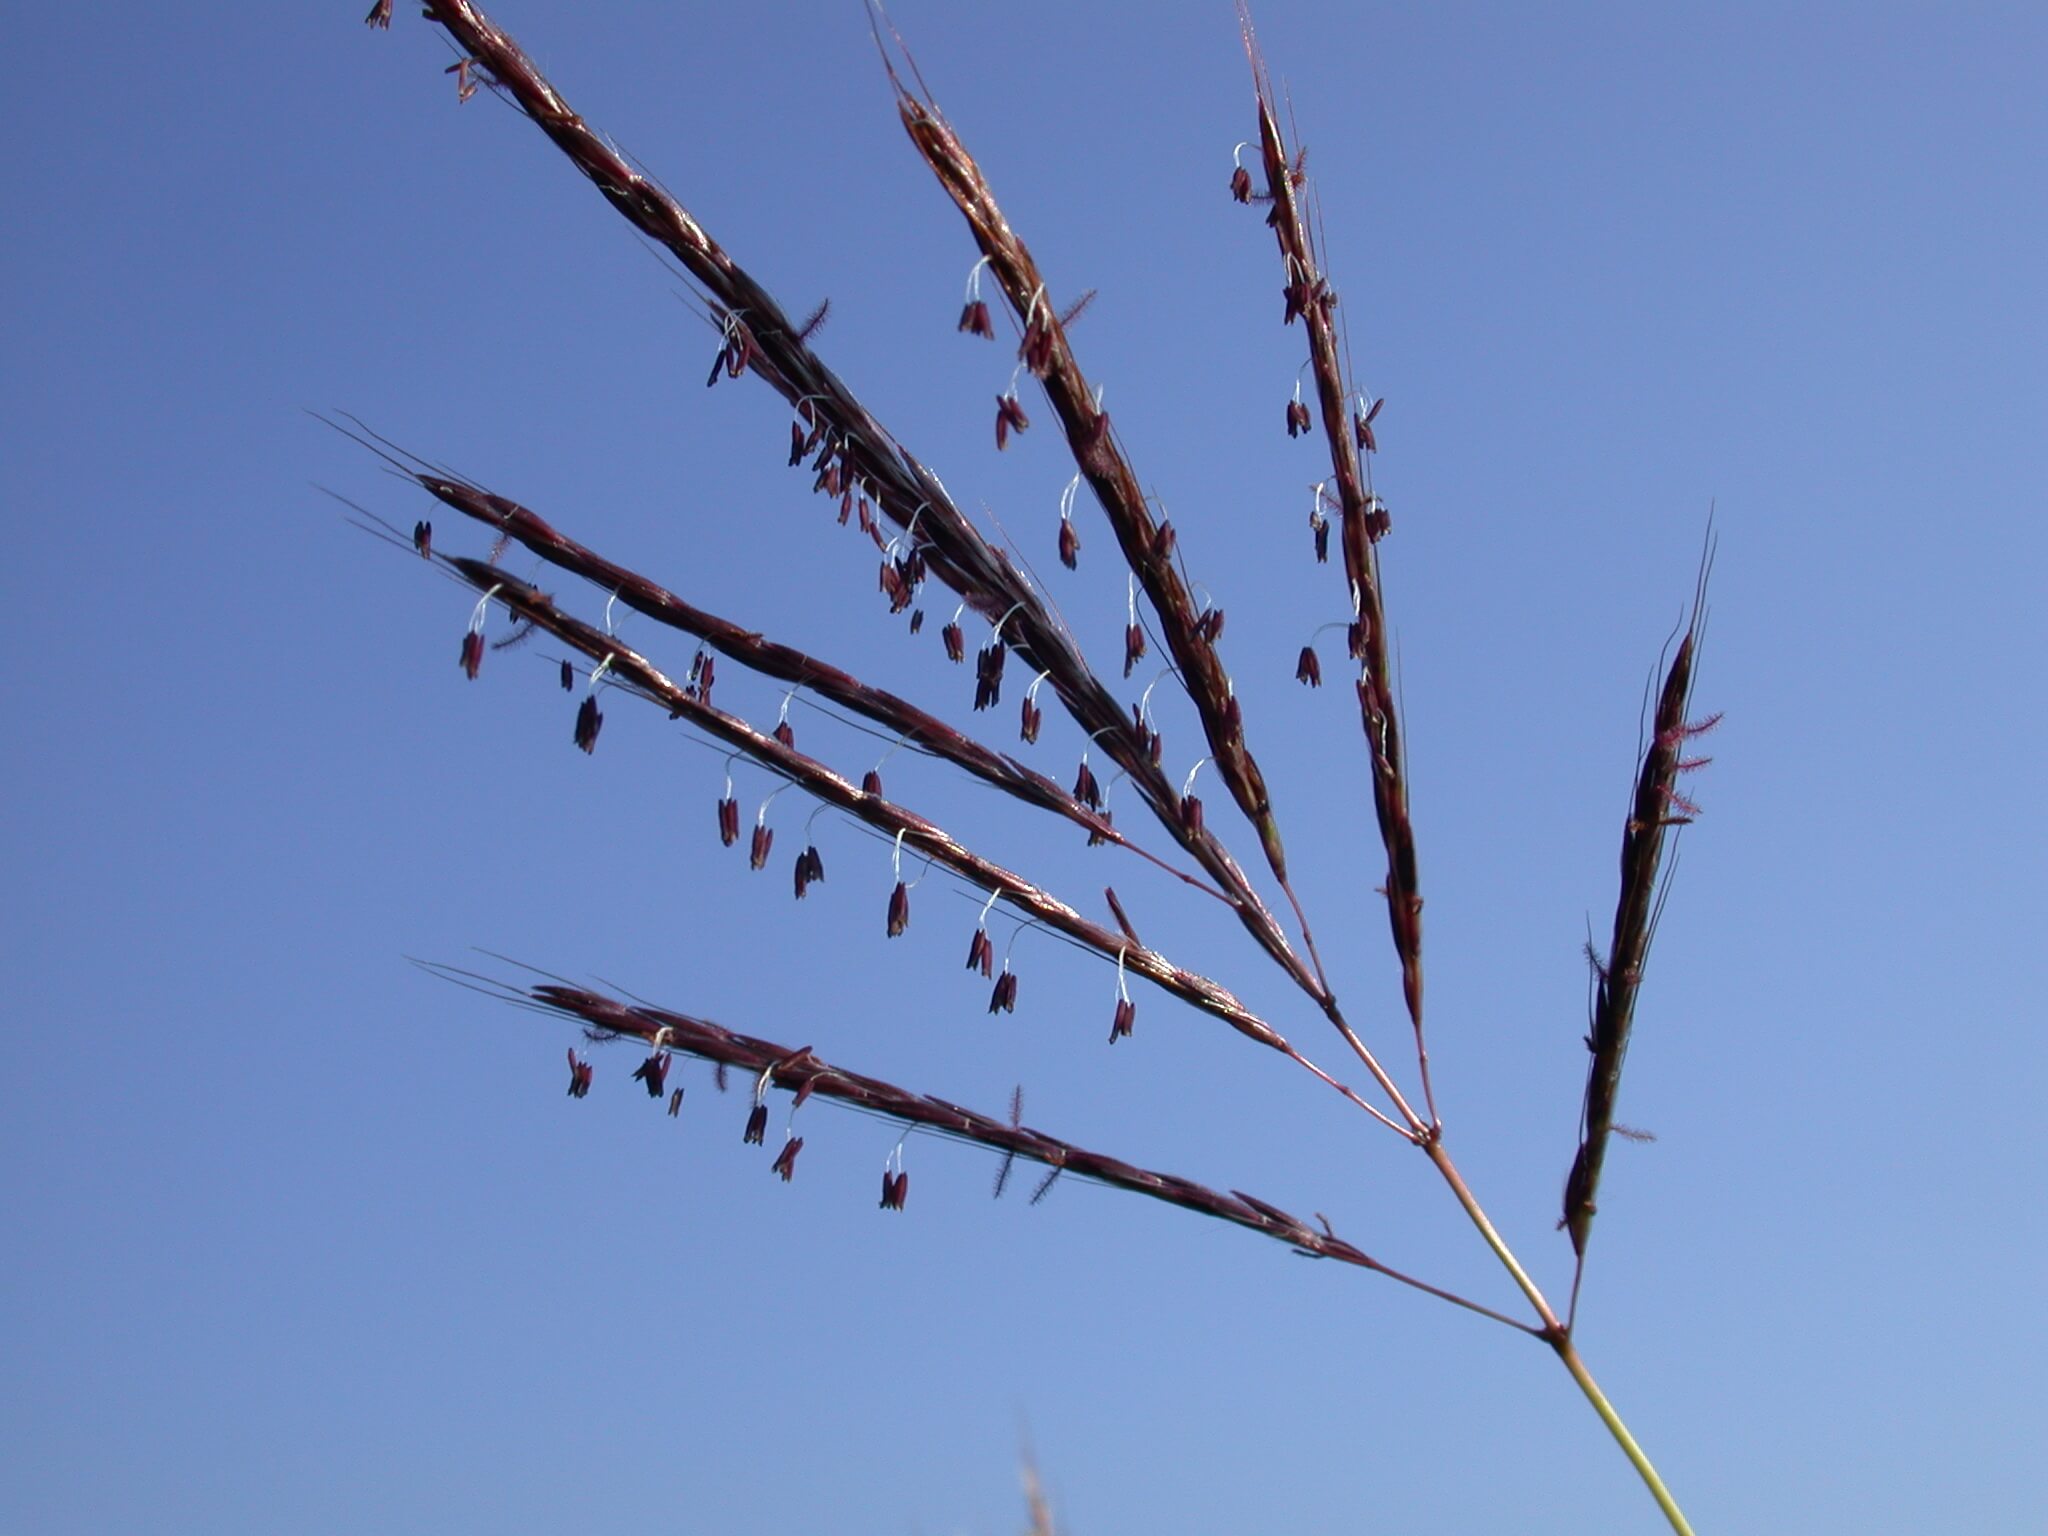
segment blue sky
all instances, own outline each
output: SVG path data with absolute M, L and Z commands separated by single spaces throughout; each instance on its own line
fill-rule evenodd
M 1511 1291 L 1422 1162 L 1309 1079 L 1153 993 L 1132 1041 L 1106 1048 L 1112 973 L 1034 932 L 1016 939 L 1019 1011 L 996 1020 L 959 962 L 977 899 L 934 875 L 902 940 L 882 939 L 888 851 L 829 814 L 814 824 L 831 876 L 801 907 L 713 836 L 721 758 L 621 694 L 586 760 L 542 646 L 454 666 L 470 598 L 351 529 L 324 486 L 406 524 L 426 502 L 304 411 L 345 409 L 733 619 L 838 660 L 967 724 L 966 678 L 880 611 L 872 560 L 781 465 L 788 412 L 756 383 L 701 385 L 716 344 L 668 272 L 529 126 L 487 95 L 458 107 L 438 34 L 403 7 L 387 35 L 342 6 L 228 5 L 97 16 L 33 7 L 12 22 L 0 487 L 8 517 L 4 892 L 13 1075 L 0 1206 L 0 1525 L 12 1531 L 1012 1530 L 1026 1440 L 1072 1530 L 1651 1530 L 1656 1512 L 1550 1357 L 1505 1331 L 1216 1224 L 1079 1183 L 991 1203 L 991 1157 L 913 1138 L 909 1210 L 873 1210 L 887 1127 L 813 1103 L 798 1179 L 779 1184 L 699 1065 L 673 1123 L 628 1084 L 633 1052 L 603 1051 L 589 1100 L 563 1098 L 565 1029 L 425 978 L 405 956 L 480 965 L 479 948 L 637 993 L 989 1111 L 1021 1082 L 1030 1123 L 1118 1155 L 1313 1211 L 1384 1259 L 1505 1306 Z M 1383 565 L 1402 669 L 1427 924 L 1431 1048 L 1451 1146 L 1502 1228 L 1554 1295 L 1571 1273 L 1555 1220 L 1583 1074 L 1584 936 L 1608 924 L 1642 688 L 1689 594 L 1710 504 L 1721 540 L 1698 706 L 1725 712 L 1639 1012 L 1621 1116 L 1659 1139 L 1613 1153 L 1581 1316 L 1581 1346 L 1703 1531 L 2029 1530 L 2042 1515 L 2042 1019 L 2043 481 L 2048 26 L 2034 7 L 1344 8 L 1271 0 L 1256 18 L 1308 149 L 1361 385 L 1386 397 L 1375 476 L 1396 517 Z M 1229 628 L 1223 644 L 1320 939 L 1354 1019 L 1403 1059 L 1355 709 L 1291 682 L 1298 647 L 1344 606 L 1304 527 L 1316 453 L 1281 430 L 1301 353 L 1267 231 L 1224 190 L 1252 101 L 1228 6 L 904 4 L 893 15 L 1060 298 L 1100 290 L 1073 341 Z M 989 428 L 1008 353 L 953 333 L 972 242 L 903 139 L 857 5 L 790 0 L 704 14 L 651 3 L 495 10 L 585 115 L 643 160 L 793 312 L 833 298 L 822 354 L 975 515 L 1027 557 L 1102 668 L 1115 670 L 1124 587 L 1092 507 L 1077 574 L 1052 558 L 1063 451 L 1042 427 L 997 456 Z M 1111 881 L 1150 940 L 1220 979 L 1330 1063 L 1328 1034 L 1231 925 L 1163 880 L 901 752 L 890 791 L 1095 914 Z M 798 700 L 804 746 L 856 773 L 883 749 Z M 719 702 L 769 722 L 781 690 L 726 667 Z M 1065 778 L 1081 744 L 1052 711 L 1030 762 Z M 1192 712 L 1159 691 L 1169 760 L 1191 762 Z M 620 634 L 678 671 L 689 648 L 632 618 Z M 808 811 L 773 808 L 791 852 Z

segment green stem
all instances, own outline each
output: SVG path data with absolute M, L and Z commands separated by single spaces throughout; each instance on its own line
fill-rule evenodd
M 1675 1532 L 1682 1536 L 1693 1536 L 1692 1528 L 1659 1474 L 1588 1370 L 1568 1335 L 1549 1339 L 1560 1358 L 1636 1470 Z
M 1544 1325 L 1539 1334 L 1557 1354 L 1637 1472 L 1677 1536 L 1693 1536 L 1693 1530 L 1663 1480 L 1579 1356 L 1568 1327 L 1560 1322 L 1544 1295 L 1518 1261 L 1471 1192 L 1439 1139 L 1425 1143 L 1425 1149 L 1476 1229 L 1534 1307 Z

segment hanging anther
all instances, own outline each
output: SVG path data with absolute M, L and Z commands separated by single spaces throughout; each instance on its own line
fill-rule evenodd
M 1317 563 L 1326 563 L 1328 558 L 1329 520 L 1324 511 L 1326 497 L 1327 479 L 1312 486 L 1312 506 L 1309 522 L 1312 532 Z
M 758 810 L 752 834 L 750 853 L 750 868 L 757 871 L 765 867 L 773 844 L 774 832 L 767 824 L 767 817 L 774 798 L 791 786 L 786 781 L 770 793 L 764 800 Z
M 664 1093 L 672 1059 L 671 1054 L 666 1048 L 657 1046 L 633 1073 L 633 1080 L 643 1082 L 650 1098 L 660 1099 Z
M 1179 803 L 1179 814 L 1183 829 L 1191 835 L 1199 837 L 1204 831 L 1203 809 L 1202 802 L 1191 793 L 1199 770 L 1209 759 L 1205 757 L 1196 762 L 1184 781 Z
M 1022 362 L 1035 376 L 1043 378 L 1050 369 L 1053 349 L 1053 313 L 1043 284 L 1034 293 L 1026 311 L 1024 336 L 1018 353 Z
M 707 387 L 714 385 L 722 373 L 728 378 L 737 378 L 744 372 L 755 353 L 755 346 L 750 332 L 741 318 L 742 311 L 732 311 L 725 315 L 722 326 L 722 344 L 706 382 Z
M 981 298 L 980 281 L 982 270 L 989 264 L 990 258 L 984 255 L 971 269 L 963 308 L 957 328 L 959 332 L 990 339 L 995 337 L 988 304 Z
M 789 1136 L 773 1163 L 771 1171 L 779 1176 L 786 1184 L 792 1180 L 795 1161 L 804 1144 L 804 1138 L 796 1136 Z
M 1129 677 L 1137 661 L 1143 657 L 1146 651 L 1146 636 L 1138 616 L 1136 601 L 1136 576 L 1134 572 L 1127 577 L 1127 608 L 1126 645 L 1123 675 Z
M 1365 499 L 1364 524 L 1368 539 L 1375 543 L 1387 536 L 1391 529 L 1391 516 L 1386 504 L 1378 495 L 1369 493 Z
M 1230 193 L 1234 200 L 1242 204 L 1248 204 L 1252 199 L 1252 180 L 1249 170 L 1242 164 L 1241 156 L 1250 141 L 1242 141 L 1233 149 L 1233 159 L 1234 169 L 1230 179 Z
M 1029 420 L 1015 392 L 1014 380 L 1011 387 L 997 397 L 997 416 L 995 426 L 996 445 L 999 451 L 1006 447 L 1008 438 L 1012 432 L 1021 433 L 1029 427 Z
M 1313 423 L 1308 405 L 1302 400 L 1299 379 L 1294 387 L 1294 394 L 1288 405 L 1286 414 L 1288 434 L 1291 438 L 1307 434 L 1313 430 Z
M 462 643 L 460 661 L 467 678 L 474 681 L 478 677 L 486 647 L 484 633 L 489 601 L 503 588 L 501 583 L 491 587 L 475 605 Z
M 739 810 L 735 796 L 731 770 L 731 759 L 728 760 L 724 791 L 718 803 L 718 827 L 722 845 L 732 846 L 738 840 Z
M 884 1165 L 880 1209 L 901 1211 L 904 1207 L 909 1183 L 907 1172 L 903 1168 L 902 1147 L 909 1134 L 906 1130 L 904 1137 L 900 1138 Z
M 1322 675 L 1319 658 L 1312 643 L 1302 647 L 1295 676 L 1296 681 L 1303 683 L 1312 688 L 1321 687 Z
M 1042 724 L 1042 713 L 1036 702 L 1037 691 L 1051 672 L 1047 669 L 1038 673 L 1027 689 L 1022 705 L 1020 732 L 1022 740 L 1028 743 L 1035 743 L 1039 736 Z
M 1112 1029 L 1109 1041 L 1113 1045 L 1119 1038 L 1131 1036 L 1135 1018 L 1135 1004 L 1129 993 L 1126 975 L 1126 948 L 1120 948 L 1118 954 L 1117 987 L 1117 1000 L 1114 1011 Z
M 603 723 L 603 716 L 597 704 L 596 686 L 612 665 L 614 657 L 608 654 L 590 674 L 589 689 L 579 706 L 573 734 L 574 744 L 586 754 L 592 754 Z
M 895 880 L 888 906 L 886 932 L 890 939 L 899 936 L 906 930 L 909 919 L 909 887 L 902 878 L 901 869 L 902 846 L 905 832 L 900 830 L 897 835 L 892 853 L 892 868 Z
M 1070 570 L 1077 568 L 1080 540 L 1072 520 L 1074 507 L 1083 477 L 1077 472 L 1061 493 L 1059 504 L 1058 552 L 1061 563 Z
M 1372 425 L 1385 403 L 1384 397 L 1374 399 L 1368 403 L 1365 396 L 1361 395 L 1357 397 L 1357 407 L 1354 422 L 1355 437 L 1358 448 L 1367 453 L 1374 453 L 1377 449 L 1376 437 Z

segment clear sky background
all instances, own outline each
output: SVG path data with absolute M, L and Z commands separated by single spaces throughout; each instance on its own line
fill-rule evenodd
M 787 875 L 808 812 L 785 795 L 767 875 L 714 838 L 721 758 L 621 693 L 586 760 L 544 643 L 457 670 L 470 597 L 350 528 L 327 486 L 406 526 L 428 502 L 303 411 L 347 409 L 708 606 L 967 720 L 971 678 L 881 611 L 872 555 L 782 463 L 788 412 L 757 382 L 702 387 L 716 343 L 667 272 L 531 127 L 486 94 L 459 108 L 440 35 L 402 6 L 388 35 L 336 4 L 21 9 L 10 19 L 0 340 L 6 1001 L 10 1094 L 0 1121 L 0 1528 L 12 1532 L 1012 1531 L 1027 1440 L 1073 1531 L 1650 1531 L 1656 1512 L 1570 1383 L 1540 1346 L 1380 1281 L 1170 1209 L 1081 1183 L 991 1203 L 992 1156 L 913 1137 L 909 1210 L 873 1209 L 890 1128 L 814 1101 L 796 1181 L 784 1187 L 695 1063 L 679 1122 L 639 1095 L 630 1047 L 601 1052 L 589 1100 L 564 1099 L 567 1029 L 429 979 L 404 956 L 482 965 L 481 948 L 632 991 L 998 1113 L 1015 1083 L 1045 1131 L 1329 1218 L 1375 1255 L 1507 1307 L 1513 1293 L 1420 1159 L 1275 1056 L 1143 990 L 1135 1040 L 1107 1048 L 1113 974 L 1040 933 L 1018 939 L 1019 1010 L 996 1020 L 961 965 L 976 900 L 934 875 L 903 939 L 883 939 L 887 850 L 833 815 L 813 825 L 830 877 L 798 908 Z M 1704 1532 L 2034 1532 L 2044 1525 L 2043 842 L 2048 23 L 2037 6 L 1410 7 L 1264 2 L 1256 19 L 1309 151 L 1361 385 L 1387 397 L 1376 476 L 1396 518 L 1383 563 L 1402 666 L 1424 892 L 1433 1055 L 1451 1143 L 1481 1196 L 1553 1295 L 1570 1279 L 1556 1214 L 1584 1073 L 1584 938 L 1607 928 L 1644 684 L 1689 595 L 1710 504 L 1721 540 L 1698 707 L 1725 712 L 1643 998 L 1620 1114 L 1659 1139 L 1612 1155 L 1580 1324 L 1583 1349 Z M 1100 290 L 1073 340 L 1207 592 L 1320 938 L 1354 1018 L 1404 1060 L 1355 704 L 1291 682 L 1298 647 L 1345 605 L 1304 524 L 1320 451 L 1281 430 L 1302 353 L 1268 232 L 1225 194 L 1233 144 L 1256 131 L 1229 6 L 902 2 L 895 17 L 1061 299 Z M 582 112 L 643 160 L 796 314 L 831 295 L 823 355 L 988 528 L 1008 535 L 1105 669 L 1117 665 L 1124 585 L 1092 506 L 1078 574 L 1052 556 L 1064 452 L 1042 423 L 999 458 L 990 431 L 1010 352 L 953 332 L 972 242 L 902 137 L 857 4 L 506 4 L 499 13 Z M 1112 880 L 1148 939 L 1219 978 L 1332 1065 L 1335 1042 L 1232 924 L 1144 866 L 899 752 L 889 790 L 1096 914 Z M 798 700 L 802 745 L 857 775 L 883 748 Z M 1193 761 L 1193 716 L 1168 682 L 1157 693 L 1170 768 Z M 719 702 L 772 722 L 781 690 L 725 666 Z M 1031 763 L 1070 776 L 1078 732 L 1051 710 Z M 619 633 L 679 672 L 689 647 L 631 617 Z M 1250 864 L 1256 845 L 1214 792 L 1210 814 Z M 439 543 L 480 555 L 489 541 L 439 515 Z M 740 769 L 746 816 L 771 786 Z M 602 598 L 549 579 L 588 618 Z

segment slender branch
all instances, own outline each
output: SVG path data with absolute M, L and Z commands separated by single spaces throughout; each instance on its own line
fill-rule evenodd
M 1277 880 L 1287 883 L 1286 854 L 1263 777 L 1246 742 L 1233 685 L 1174 560 L 1175 540 L 1167 524 L 1155 523 L 1141 485 L 1096 394 L 1081 370 L 1032 254 L 1009 224 L 980 168 L 934 102 L 913 94 L 890 66 L 899 112 L 913 144 L 961 213 L 1024 330 L 1021 356 L 1042 384 L 1062 424 L 1069 451 L 1109 521 L 1125 561 L 1145 591 L 1174 664 L 1201 719 L 1213 763 L 1257 832 Z
M 756 373 L 823 434 L 846 482 L 870 489 L 883 515 L 900 528 L 915 528 L 930 571 L 992 623 L 1001 620 L 1021 659 L 1048 676 L 1056 695 L 1081 727 L 1128 775 L 1155 816 L 1229 896 L 1246 931 L 1312 996 L 1324 991 L 1216 835 L 1182 815 L 1178 795 L 1151 754 L 1151 742 L 1096 676 L 1064 629 L 1007 556 L 993 547 L 959 511 L 936 476 L 892 437 L 820 359 L 773 299 L 662 186 L 633 167 L 574 112 L 518 45 L 468 0 L 424 0 L 425 15 L 448 31 L 470 66 L 530 118 L 630 223 L 673 255 L 710 296 L 727 338 L 721 357 L 728 371 Z
M 523 505 L 470 484 L 431 472 L 400 467 L 442 503 L 517 541 L 558 568 L 585 579 L 646 616 L 702 640 L 726 656 L 760 674 L 803 687 L 863 717 L 1021 801 L 1067 818 L 1097 839 L 1125 847 L 1187 884 L 1227 904 L 1227 895 L 1131 842 L 1103 815 L 1046 776 L 985 745 L 897 695 L 869 685 L 838 667 L 694 606 L 648 578 L 607 559 L 559 531 Z
M 1071 907 L 969 849 L 923 818 L 865 791 L 771 735 L 761 733 L 669 679 L 643 657 L 613 637 L 559 611 L 548 596 L 487 562 L 438 555 L 434 558 L 523 621 L 545 631 L 604 666 L 610 674 L 670 711 L 830 804 L 885 833 L 900 835 L 907 845 L 1101 956 L 1152 980 L 1156 985 L 1287 1057 L 1387 1127 L 1413 1140 L 1412 1133 L 1312 1061 L 1218 983 L 1172 964 L 1155 951 L 1083 919 Z
M 904 1124 L 919 1126 L 1236 1225 L 1277 1240 L 1306 1255 L 1355 1265 L 1523 1333 L 1541 1336 L 1532 1326 L 1390 1267 L 1335 1234 L 1325 1222 L 1318 1228 L 1267 1202 L 1239 1191 L 1226 1193 L 1177 1176 L 1155 1171 L 930 1096 L 915 1094 L 881 1080 L 850 1072 L 820 1059 L 807 1048 L 792 1049 L 731 1031 L 709 1021 L 664 1009 L 630 1005 L 572 986 L 549 983 L 533 986 L 522 996 L 607 1034 L 637 1037 L 651 1044 L 761 1075 L 773 1086 L 850 1104 Z
M 1157 952 L 1082 917 L 1075 909 L 1005 868 L 977 854 L 935 824 L 893 802 L 871 794 L 795 748 L 696 697 L 618 639 L 561 612 L 545 594 L 495 565 L 463 557 L 447 557 L 447 564 L 475 588 L 516 615 L 608 667 L 609 674 L 634 686 L 680 719 L 792 781 L 819 800 L 888 835 L 901 837 L 905 846 L 966 879 L 1052 929 L 1147 979 L 1261 1044 L 1298 1059 L 1298 1053 L 1267 1023 L 1218 983 L 1173 964 Z
M 1346 387 L 1333 321 L 1335 296 L 1319 267 L 1297 194 L 1296 173 L 1274 111 L 1271 89 L 1241 0 L 1241 30 L 1254 77 L 1269 214 L 1286 270 L 1286 318 L 1303 320 L 1341 519 L 1341 545 L 1353 608 L 1352 653 L 1362 666 L 1357 688 L 1379 832 L 1389 860 L 1384 893 L 1432 1129 L 1439 1125 L 1423 1028 L 1422 904 L 1402 745 L 1375 545 L 1386 529 L 1384 508 L 1365 489 Z
M 1344 1017 L 1322 967 L 1307 916 L 1288 878 L 1284 848 L 1263 779 L 1246 744 L 1236 694 L 1209 632 L 1204 630 L 1172 555 L 1175 541 L 1167 524 L 1154 525 L 1145 496 L 1075 357 L 1034 260 L 1004 216 L 979 168 L 934 104 L 911 94 L 891 67 L 900 113 L 916 147 L 959 208 L 1024 328 L 1023 359 L 1038 374 L 1063 424 L 1071 453 L 1112 525 L 1126 562 L 1147 592 L 1180 675 L 1203 721 L 1213 756 L 1240 807 L 1258 830 L 1271 867 L 1296 916 L 1313 969 L 1304 969 L 1290 954 L 1283 959 L 1295 981 L 1314 999 L 1409 1127 L 1403 1134 L 1418 1140 L 1435 1123 L 1417 1115 L 1381 1064 Z
M 1700 587 L 1687 628 L 1666 671 L 1652 719 L 1652 734 L 1643 752 L 1621 849 L 1621 878 L 1611 943 L 1604 965 L 1595 961 L 1595 999 L 1586 1043 L 1591 1057 L 1583 1102 L 1579 1143 L 1566 1184 L 1562 1225 L 1568 1229 L 1576 1259 L 1573 1296 L 1576 1301 L 1637 1000 L 1654 931 L 1661 889 L 1659 881 L 1667 835 L 1691 821 L 1693 809 L 1676 788 L 1679 774 L 1701 764 L 1684 759 L 1685 743 L 1713 728 L 1718 716 L 1695 725 L 1687 722 L 1695 660 L 1704 617 L 1704 586 L 1711 559 L 1711 545 L 1702 565 Z

